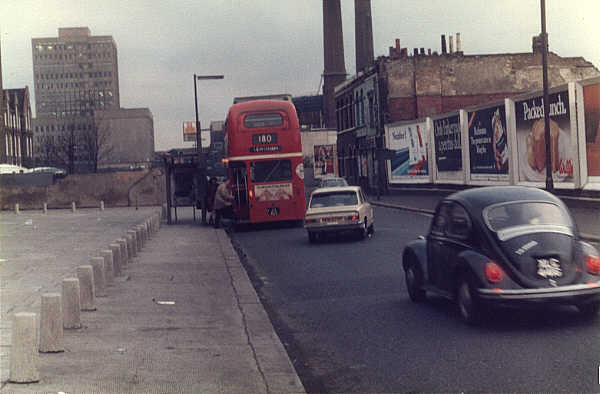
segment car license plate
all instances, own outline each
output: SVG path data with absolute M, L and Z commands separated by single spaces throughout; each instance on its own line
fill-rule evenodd
M 562 277 L 563 273 L 560 264 L 559 260 L 555 258 L 538 258 L 537 261 L 537 274 L 544 278 L 555 278 Z
M 278 216 L 279 212 L 279 208 L 277 207 L 271 207 L 267 209 L 267 214 L 270 216 Z

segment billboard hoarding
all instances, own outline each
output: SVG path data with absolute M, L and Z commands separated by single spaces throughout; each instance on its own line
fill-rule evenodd
M 586 160 L 587 162 L 587 175 L 591 177 L 600 177 L 600 83 L 597 83 L 583 87 L 585 130 Z
M 319 177 L 324 176 L 328 174 L 335 174 L 336 150 L 336 145 L 330 144 L 328 145 L 314 145 L 314 176 Z
M 433 130 L 435 153 L 435 161 L 438 172 L 455 171 L 462 171 L 462 146 L 461 139 L 460 116 L 457 114 L 433 120 Z
M 502 104 L 470 111 L 467 112 L 468 126 L 468 141 L 471 180 L 508 181 L 509 177 L 509 144 L 505 106 Z
M 515 102 L 515 111 L 517 144 L 518 182 L 545 182 L 546 172 L 546 156 L 543 96 L 537 96 Z M 573 174 L 575 155 L 571 134 L 577 132 L 571 129 L 569 98 L 568 90 L 562 90 L 557 92 L 549 94 L 550 122 L 550 147 L 553 178 L 555 182 L 574 182 Z
M 196 121 L 183 121 L 183 138 L 184 142 L 196 142 Z M 205 130 L 201 130 L 201 144 L 202 148 L 209 148 L 211 143 L 210 133 L 210 129 Z
M 429 180 L 428 136 L 426 130 L 426 122 L 395 125 L 386 126 L 387 141 L 387 147 L 393 154 L 388 163 L 388 176 L 391 183 L 402 183 L 402 181 L 421 179 Z

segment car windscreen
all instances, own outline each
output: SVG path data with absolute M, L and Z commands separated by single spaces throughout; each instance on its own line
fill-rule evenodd
M 484 210 L 484 217 L 487 224 L 490 229 L 497 232 L 507 228 L 531 225 L 554 225 L 571 227 L 572 223 L 568 213 L 555 204 L 542 202 L 516 202 L 512 203 L 500 204 L 491 206 Z
M 350 206 L 358 204 L 358 200 L 356 192 L 352 191 L 342 191 L 338 192 L 320 193 L 313 194 L 310 204 L 310 208 L 317 208 L 339 206 Z

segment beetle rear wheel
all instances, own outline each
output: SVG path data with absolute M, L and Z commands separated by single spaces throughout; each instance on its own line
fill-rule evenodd
M 461 277 L 457 288 L 456 299 L 459 312 L 463 320 L 468 324 L 472 325 L 478 323 L 481 317 L 481 309 L 478 300 L 474 294 L 474 289 L 467 277 Z
M 584 316 L 589 319 L 594 319 L 598 318 L 598 314 L 600 310 L 600 302 L 591 302 L 593 303 L 589 303 L 577 305 L 577 307 L 580 313 Z
M 424 301 L 426 298 L 426 291 L 422 289 L 423 283 L 423 276 L 421 270 L 417 267 L 415 262 L 411 261 L 408 264 L 405 270 L 405 277 L 407 289 L 409 296 L 412 301 L 416 303 Z

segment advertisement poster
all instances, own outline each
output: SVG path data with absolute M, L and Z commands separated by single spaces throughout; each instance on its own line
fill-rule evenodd
M 418 177 L 429 177 L 427 150 L 428 143 L 425 122 L 413 124 L 388 127 L 388 149 L 394 150 L 394 157 L 390 161 L 390 181 L 415 178 Z
M 323 176 L 329 174 L 335 174 L 334 164 L 335 162 L 335 145 L 314 145 L 314 176 L 317 177 Z
M 519 181 L 534 182 L 545 182 L 546 174 L 546 154 L 543 97 L 539 96 L 532 98 L 515 102 L 516 129 L 519 167 Z M 558 182 L 573 182 L 573 165 L 575 156 L 573 144 L 571 142 L 571 134 L 568 91 L 564 90 L 549 95 L 550 123 L 550 144 L 553 179 Z
M 434 140 L 436 156 L 436 163 L 438 171 L 462 171 L 461 133 L 460 126 L 460 118 L 458 114 L 449 117 L 433 120 L 434 132 Z
M 255 185 L 255 201 L 267 201 L 288 200 L 292 198 L 292 183 L 285 183 L 283 184 L 269 184 Z
M 595 176 L 600 177 L 600 83 L 584 87 L 584 102 L 585 130 L 586 146 L 587 162 L 588 176 Z
M 467 113 L 468 121 L 469 148 L 471 179 L 499 180 L 508 180 L 509 156 L 505 108 L 503 104 L 496 106 L 472 111 Z

